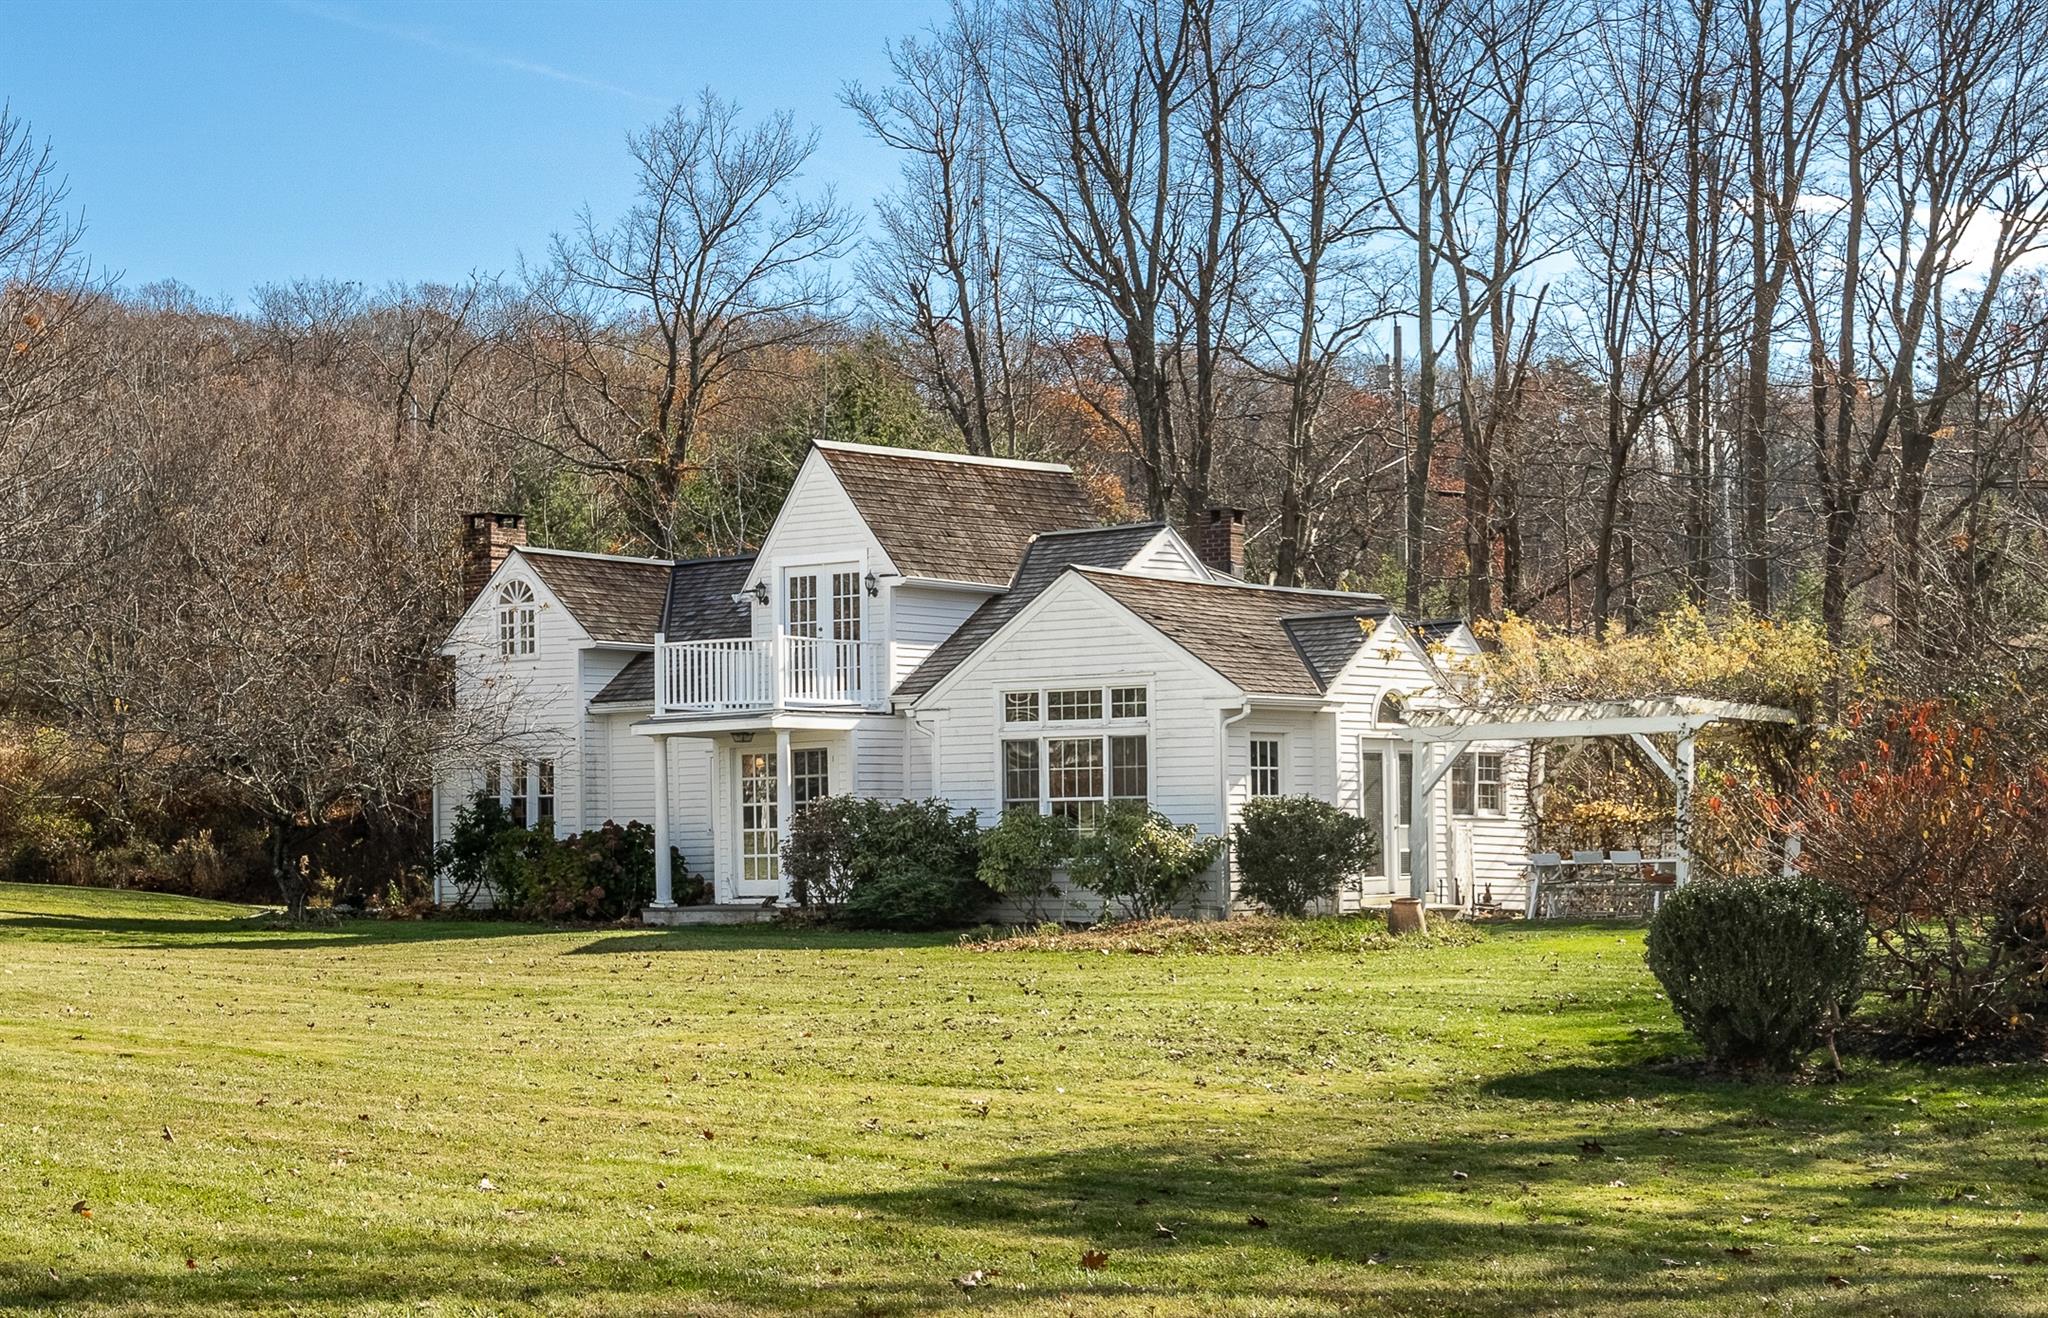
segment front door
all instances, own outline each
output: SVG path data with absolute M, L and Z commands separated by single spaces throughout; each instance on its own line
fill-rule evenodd
M 738 756 L 740 857 L 738 895 L 757 898 L 780 894 L 780 814 L 778 757 L 774 751 L 739 751 Z M 791 810 L 800 812 L 807 804 L 831 794 L 828 749 L 810 746 L 791 750 Z
M 789 693 L 792 700 L 817 703 L 858 703 L 862 695 L 862 578 L 856 567 L 792 570 L 785 575 L 785 628 L 789 641 Z
M 737 895 L 757 898 L 777 895 L 780 890 L 780 834 L 778 769 L 777 756 L 773 751 L 741 751 L 738 755 L 739 867 Z

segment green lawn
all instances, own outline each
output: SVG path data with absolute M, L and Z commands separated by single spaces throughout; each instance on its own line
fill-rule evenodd
M 1701 1082 L 1655 1064 L 1686 1046 L 1642 964 L 1639 931 L 1601 927 L 1502 928 L 1467 946 L 1267 957 L 965 951 L 947 941 L 745 930 L 657 933 L 438 922 L 273 932 L 242 908 L 156 897 L 0 885 L 0 1308 L 105 1313 L 915 1313 L 958 1308 L 1008 1313 L 2048 1313 L 2048 1122 L 2040 1069 L 1932 1070 L 1853 1064 L 1846 1083 L 1782 1088 Z

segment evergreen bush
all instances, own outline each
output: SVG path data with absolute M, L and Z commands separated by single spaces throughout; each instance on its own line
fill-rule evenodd
M 1380 840 L 1372 824 L 1331 804 L 1308 796 L 1252 797 L 1243 808 L 1233 833 L 1241 892 L 1279 915 L 1302 917 L 1315 903 L 1333 897 L 1368 865 Z

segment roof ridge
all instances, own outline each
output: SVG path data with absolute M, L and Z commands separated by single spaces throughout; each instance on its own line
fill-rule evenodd
M 1386 597 L 1373 593 L 1284 586 L 1246 581 L 1212 574 L 1205 579 L 1160 576 L 1149 573 L 1076 564 L 1070 570 L 1140 579 L 1169 581 L 1192 585 L 1204 585 L 1269 593 L 1373 601 L 1381 605 L 1389 605 Z M 1310 613 L 1294 616 L 1315 616 Z
M 758 559 L 758 551 L 747 551 L 742 553 L 673 560 L 670 565 L 677 568 Z
M 1011 469 L 1073 474 L 1071 464 L 1039 462 L 1019 459 L 1007 459 L 953 452 L 904 448 L 886 445 L 862 444 L 845 441 L 813 439 L 811 444 L 820 450 L 872 454 L 975 465 L 983 465 Z
M 1160 530 L 1167 529 L 1168 524 L 1163 521 L 1147 521 L 1143 522 L 1109 523 L 1089 527 L 1063 528 L 1034 532 L 1032 539 L 1037 540 L 1060 536 L 1067 536 L 1143 529 Z
M 673 567 L 673 561 L 668 559 L 570 550 L 543 546 L 522 545 L 513 547 L 512 552 L 527 554 L 538 554 L 661 567 Z

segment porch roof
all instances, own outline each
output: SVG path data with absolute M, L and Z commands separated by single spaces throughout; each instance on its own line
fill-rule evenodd
M 1619 700 L 1524 703 L 1483 703 L 1470 706 L 1410 708 L 1407 720 L 1410 733 L 1415 739 L 1443 743 L 1491 740 L 1531 740 L 1689 733 L 1716 722 L 1796 723 L 1793 712 L 1775 706 L 1688 696 L 1659 696 Z

